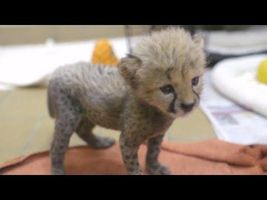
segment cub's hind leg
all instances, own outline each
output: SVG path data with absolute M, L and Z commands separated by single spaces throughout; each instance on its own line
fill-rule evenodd
M 77 106 L 70 98 L 70 97 L 62 93 L 59 93 L 56 99 L 56 104 L 58 113 L 55 122 L 55 130 L 51 148 L 50 152 L 51 160 L 51 168 L 52 174 L 57 175 L 63 175 L 64 173 L 64 160 L 65 154 L 67 150 L 71 136 L 74 132 L 79 124 L 81 119 L 81 115 L 78 111 L 77 108 L 78 104 Z
M 111 146 L 115 143 L 115 140 L 111 138 L 98 136 L 91 132 L 95 125 L 88 120 L 88 118 L 84 117 L 83 117 L 76 131 L 76 132 L 81 139 L 87 143 L 90 147 L 98 149 L 107 148 Z

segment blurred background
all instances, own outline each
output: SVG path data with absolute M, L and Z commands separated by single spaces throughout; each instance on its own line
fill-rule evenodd
M 39 26 L 0 26 L 0 45 L 11 45 L 34 44 L 38 44 L 45 43 L 48 38 L 52 38 L 54 41 L 59 42 L 76 41 L 80 41 L 105 37 L 111 38 L 116 37 L 122 37 L 125 35 L 124 26 L 122 25 L 104 26 L 106 25 L 94 25 L 86 26 L 72 25 L 74 26 L 69 25 L 63 26 L 52 25 L 44 26 L 46 25 Z
M 84 26 L 55 25 L 51 26 L 0 26 L 0 163 L 7 161 L 19 156 L 47 150 L 49 149 L 53 132 L 54 121 L 49 118 L 46 105 L 46 88 L 49 76 L 57 67 L 79 61 L 96 62 L 108 62 L 112 60 L 113 64 L 130 52 L 138 38 L 156 31 L 170 27 L 172 25 L 88 25 Z M 258 108 L 252 107 L 231 97 L 227 92 L 222 91 L 222 87 L 226 86 L 225 79 L 212 85 L 210 78 L 206 76 L 207 88 L 201 106 L 188 117 L 176 120 L 166 135 L 166 139 L 181 142 L 190 142 L 214 138 L 218 138 L 244 144 L 267 140 L 263 135 L 267 134 L 262 131 L 266 123 L 266 113 L 261 113 L 262 107 Z M 208 59 L 209 74 L 223 60 L 262 55 L 244 63 L 252 63 L 254 72 L 243 75 L 241 79 L 246 81 L 252 73 L 254 78 L 248 81 L 254 84 L 256 69 L 267 52 L 267 26 L 243 25 L 236 26 L 232 25 L 179 25 L 186 29 L 192 34 L 199 33 L 205 38 L 205 49 Z M 246 137 L 243 131 L 251 127 L 248 121 L 259 124 L 257 132 L 261 137 L 257 137 L 250 134 Z M 107 135 L 118 139 L 118 132 L 96 127 L 95 132 L 101 135 Z M 85 144 L 74 135 L 71 141 L 71 145 Z M 266 91 L 266 85 L 254 86 L 261 94 Z M 227 71 L 230 67 L 224 66 L 225 72 L 217 72 L 213 77 L 219 73 L 224 74 L 236 74 L 236 71 L 232 72 Z M 218 109 L 224 110 L 223 115 L 214 115 L 218 113 Z M 239 66 L 238 61 L 233 60 L 235 66 Z M 233 115 L 232 110 L 240 115 Z M 235 136 L 229 136 L 234 131 Z M 230 60 L 226 65 L 231 66 Z M 216 84 L 220 87 L 214 88 Z M 244 99 L 242 95 L 238 98 Z M 263 103 L 261 107 L 267 105 Z M 249 117 L 244 119 L 244 115 Z
M 56 42 L 77 41 L 100 38 L 103 37 L 123 37 L 127 35 L 135 35 L 142 34 L 146 33 L 150 31 L 163 29 L 171 25 L 86 25 L 88 26 L 82 25 L 83 26 L 75 25 L 60 25 L 62 26 L 54 25 L 42 25 L 28 26 L 2 25 L 0 28 L 0 45 L 8 45 L 31 44 L 43 43 L 49 38 L 53 38 Z M 250 28 L 254 28 L 257 26 L 243 25 L 236 26 L 232 25 L 188 25 L 184 26 L 182 26 L 192 32 L 199 30 L 207 30 L 211 31 L 228 30 L 228 31 L 245 30 Z

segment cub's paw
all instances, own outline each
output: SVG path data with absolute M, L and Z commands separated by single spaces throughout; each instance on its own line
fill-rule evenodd
M 52 169 L 51 171 L 51 175 L 65 175 L 65 173 L 63 169 Z
M 156 164 L 151 164 L 147 166 L 147 172 L 152 175 L 171 175 L 171 173 L 168 167 L 159 163 L 154 163 Z
M 128 172 L 128 175 L 144 175 L 144 173 L 140 170 L 136 170 L 138 171 L 134 171 Z

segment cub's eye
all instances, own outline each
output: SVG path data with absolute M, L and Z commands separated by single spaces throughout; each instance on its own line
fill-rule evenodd
M 169 94 L 174 92 L 174 90 L 172 86 L 173 85 L 166 85 L 160 88 L 160 90 L 165 94 Z
M 194 86 L 198 85 L 199 81 L 199 77 L 194 77 L 192 80 L 192 85 Z

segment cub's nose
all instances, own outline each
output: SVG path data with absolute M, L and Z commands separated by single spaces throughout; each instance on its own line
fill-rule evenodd
M 181 109 L 182 107 L 183 111 L 188 112 L 192 110 L 194 106 L 194 103 L 188 103 L 190 104 L 186 103 L 188 104 L 182 103 L 181 104 Z

